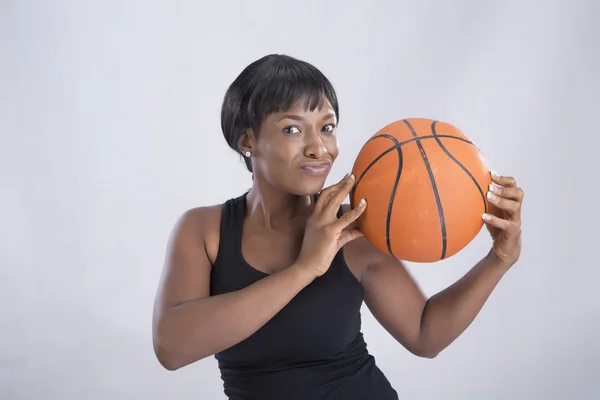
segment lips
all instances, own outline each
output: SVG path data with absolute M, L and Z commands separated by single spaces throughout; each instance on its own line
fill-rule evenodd
M 319 176 L 326 175 L 330 171 L 331 167 L 331 162 L 325 161 L 318 162 L 312 162 L 306 163 L 300 166 L 300 169 L 305 173 L 309 175 L 315 176 Z

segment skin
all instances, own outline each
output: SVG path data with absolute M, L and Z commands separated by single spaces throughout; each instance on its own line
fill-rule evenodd
M 154 350 L 164 368 L 175 370 L 226 349 L 252 335 L 287 304 L 302 289 L 327 270 L 333 257 L 342 245 L 348 267 L 364 288 L 366 305 L 381 324 L 401 345 L 417 356 L 432 358 L 449 345 L 471 324 L 502 277 L 518 260 L 521 247 L 521 206 L 523 195 L 514 178 L 492 175 L 491 195 L 495 195 L 489 215 L 482 216 L 493 240 L 493 245 L 489 252 L 459 280 L 444 290 L 427 299 L 407 271 L 403 262 L 379 251 L 364 238 L 354 222 L 368 205 L 352 210 L 343 201 L 355 182 L 351 176 L 322 191 L 316 204 L 312 195 L 321 191 L 327 176 L 309 176 L 299 167 L 308 161 L 325 161 L 333 163 L 339 154 L 335 115 L 327 101 L 322 109 L 306 110 L 299 101 L 288 110 L 266 116 L 258 134 L 247 129 L 240 141 L 240 150 L 251 153 L 254 176 L 253 186 L 248 195 L 242 240 L 242 251 L 245 259 L 254 267 L 270 275 L 239 291 L 211 297 L 209 284 L 210 270 L 218 252 L 221 205 L 195 208 L 184 213 L 175 226 L 168 245 L 164 269 L 156 298 L 153 325 Z M 335 214 L 341 204 L 345 214 L 338 220 Z

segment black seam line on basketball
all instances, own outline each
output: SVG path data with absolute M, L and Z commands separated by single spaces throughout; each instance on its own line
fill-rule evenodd
M 406 140 L 402 142 L 398 142 L 397 139 L 390 135 L 385 134 L 381 134 L 374 137 L 370 139 L 367 143 L 375 139 L 380 138 L 387 138 L 394 141 L 396 144 L 383 152 L 370 163 L 361 174 L 358 178 L 355 186 L 351 193 L 353 193 L 361 180 L 366 173 L 377 161 L 390 152 L 394 151 L 398 148 L 407 144 L 425 139 L 434 139 L 437 137 L 433 135 L 422 136 Z M 445 138 L 459 140 L 469 144 L 474 145 L 471 141 L 458 137 L 450 135 L 436 135 L 440 138 Z
M 389 254 L 396 258 L 393 251 L 391 247 L 390 232 L 391 222 L 391 218 L 393 207 L 394 202 L 397 189 L 401 175 L 403 166 L 403 155 L 401 146 L 397 146 L 398 160 L 398 164 L 397 173 L 388 204 L 388 210 L 386 220 L 386 243 L 388 250 Z
M 395 149 L 398 154 L 398 164 L 397 173 L 388 204 L 388 208 L 386 220 L 386 244 L 389 254 L 396 258 L 391 247 L 390 234 L 391 216 L 393 205 L 403 166 L 403 156 L 400 142 L 395 137 L 385 134 L 381 134 L 369 140 L 377 138 L 385 138 L 393 141 L 396 144 L 373 160 L 362 173 L 354 186 L 352 190 L 352 195 L 353 195 L 365 173 L 378 161 L 384 156 Z
M 447 233 L 443 209 L 439 193 L 428 158 L 420 140 L 416 141 L 427 170 L 429 177 L 434 193 L 435 200 L 437 205 L 438 213 L 440 221 L 442 234 L 442 250 L 440 260 L 444 259 L 446 254 L 447 248 Z M 407 126 L 410 130 L 414 137 L 418 137 L 414 129 L 408 120 L 404 119 L 403 121 Z
M 487 204 L 486 197 L 481 187 L 475 178 L 466 167 L 451 154 L 444 145 L 439 138 L 436 133 L 436 125 L 438 121 L 433 121 L 431 126 L 432 134 L 434 135 L 437 142 L 441 148 L 446 154 L 452 160 L 467 174 L 476 186 L 481 196 L 484 206 L 484 212 L 488 213 L 487 212 Z
M 419 140 L 435 138 L 436 137 L 453 139 L 462 141 L 471 145 L 475 147 L 479 151 L 477 147 L 472 141 L 456 136 L 447 134 L 429 135 L 419 136 L 406 140 L 402 142 L 398 142 L 393 136 L 386 134 L 380 134 L 369 139 L 368 142 L 380 138 L 387 138 L 392 139 L 400 146 Z
M 370 168 L 379 160 L 384 156 L 397 148 L 401 143 L 394 137 L 390 135 L 385 134 L 381 134 L 372 138 L 367 141 L 367 143 L 374 139 L 381 138 L 386 138 L 391 140 L 396 144 L 391 147 L 375 158 L 365 169 L 357 179 L 355 184 L 351 191 L 351 196 L 353 196 L 359 184 L 363 177 Z

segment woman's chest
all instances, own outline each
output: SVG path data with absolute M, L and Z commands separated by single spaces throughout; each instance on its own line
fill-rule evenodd
M 302 246 L 303 236 L 303 232 L 288 232 L 284 233 L 272 232 L 267 232 L 263 230 L 253 229 L 247 229 L 242 233 L 241 248 L 241 252 L 244 259 L 247 263 L 255 269 L 267 274 L 271 274 L 282 271 L 293 264 L 296 260 L 300 252 Z
M 222 355 L 230 359 L 250 362 L 254 360 L 306 360 L 325 359 L 341 352 L 355 339 L 360 331 L 361 323 L 360 311 L 363 300 L 363 289 L 347 268 L 339 254 L 326 274 L 316 279 L 299 293 L 279 312 L 256 332 L 245 340 L 222 353 Z
M 303 231 L 292 231 L 284 234 L 280 233 L 275 234 L 257 230 L 248 229 L 242 233 L 241 248 L 241 253 L 244 260 L 251 267 L 265 274 L 271 274 L 282 271 L 293 264 L 299 256 L 302 246 L 304 235 Z M 346 251 L 346 258 L 352 258 L 346 266 L 359 282 L 362 275 L 363 265 L 354 261 L 356 251 Z M 345 247 L 350 248 L 351 244 Z

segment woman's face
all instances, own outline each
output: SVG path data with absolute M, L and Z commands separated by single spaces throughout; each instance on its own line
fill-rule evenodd
M 270 114 L 264 119 L 257 137 L 251 134 L 248 138 L 252 154 L 252 162 L 255 180 L 261 180 L 295 195 L 312 195 L 319 192 L 323 187 L 333 164 L 339 153 L 338 141 L 336 135 L 337 119 L 329 101 L 325 100 L 321 109 L 317 108 L 313 111 L 305 110 L 304 103 L 301 99 L 288 110 Z

